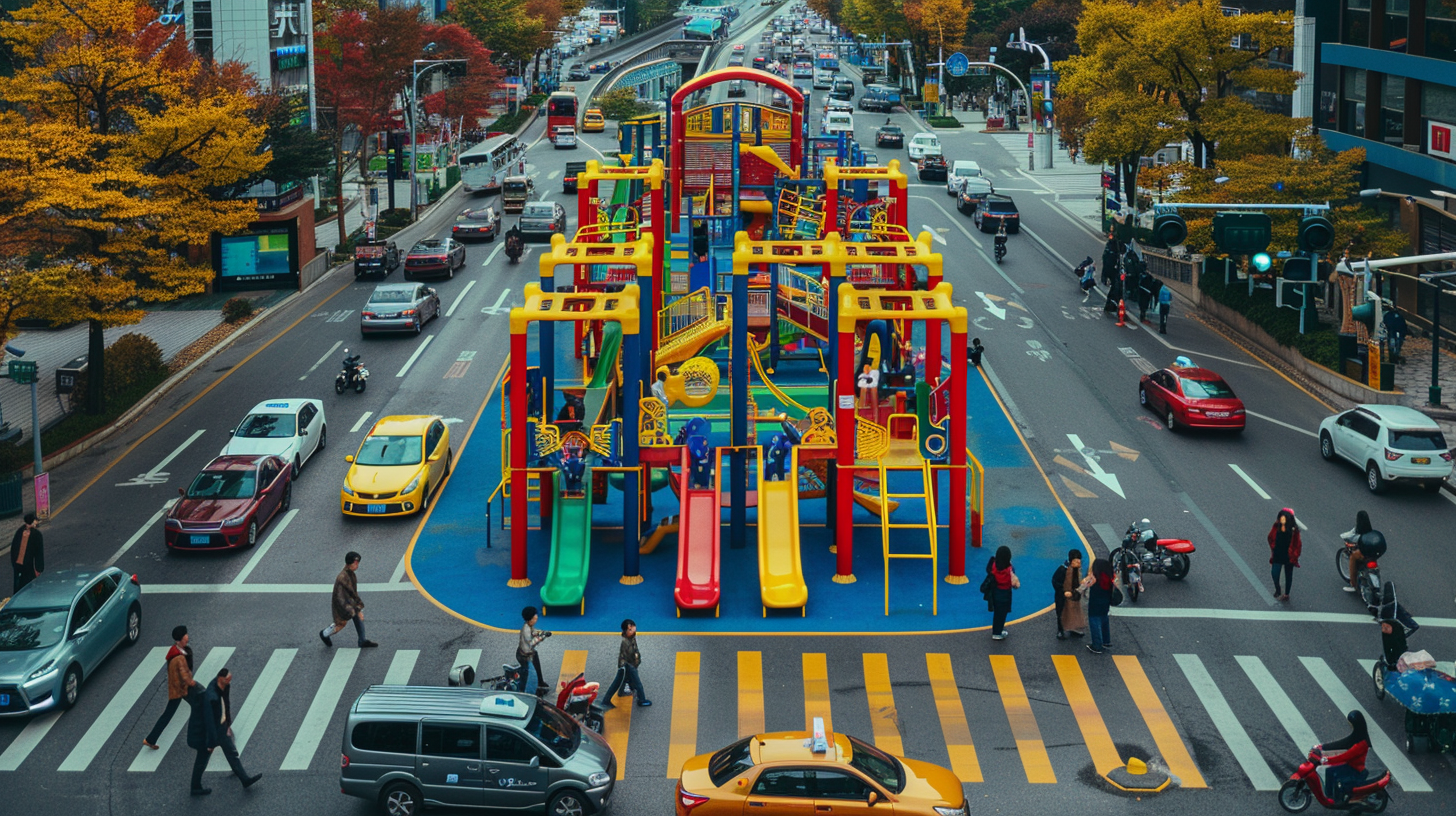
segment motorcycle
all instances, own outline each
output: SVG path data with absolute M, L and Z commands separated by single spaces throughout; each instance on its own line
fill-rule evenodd
M 1337 551 L 1337 571 L 1345 585 L 1351 585 L 1351 577 L 1349 573 L 1350 557 L 1358 547 L 1364 559 L 1356 561 L 1356 574 L 1354 584 L 1363 603 L 1374 612 L 1380 605 L 1382 586 L 1379 568 L 1379 558 L 1385 553 L 1387 546 L 1383 535 L 1378 531 L 1370 531 L 1354 541 L 1347 541 L 1343 547 Z
M 1164 574 L 1171 580 L 1183 580 L 1191 567 L 1190 555 L 1197 549 L 1189 540 L 1159 538 L 1148 519 L 1143 519 L 1130 525 L 1124 536 L 1122 546 L 1111 551 L 1109 558 L 1121 581 L 1124 592 L 1130 601 L 1136 602 L 1141 591 L 1143 574 Z
M 1005 256 L 1007 251 L 1006 246 L 1006 237 L 1003 235 L 997 235 L 995 239 L 994 252 L 996 262 L 999 266 Z
M 1305 810 L 1314 802 L 1318 802 L 1325 808 L 1357 813 L 1382 813 L 1389 804 L 1390 797 L 1387 789 L 1391 781 L 1391 773 L 1387 770 L 1377 778 L 1367 781 L 1353 789 L 1347 802 L 1338 803 L 1326 793 L 1322 776 L 1318 772 L 1321 767 L 1322 753 L 1318 746 L 1310 749 L 1307 757 L 1278 791 L 1279 803 L 1289 813 L 1299 813 Z
M 586 682 L 583 673 L 578 673 L 571 681 L 560 683 L 556 706 L 595 733 L 602 734 L 604 725 L 603 710 L 595 704 L 601 685 L 597 682 Z
M 357 393 L 363 393 L 366 389 L 369 372 L 360 361 L 362 355 L 353 355 L 344 357 L 342 370 L 335 379 L 335 387 L 336 393 L 341 394 L 351 386 Z M 344 353 L 348 354 L 347 347 Z
M 1078 279 L 1079 290 L 1086 294 L 1095 286 L 1096 278 L 1096 268 L 1092 258 L 1088 255 L 1073 271 L 1074 277 Z
M 513 229 L 506 236 L 504 248 L 505 253 L 513 265 L 518 262 L 524 251 L 524 240 L 522 234 L 517 230 Z

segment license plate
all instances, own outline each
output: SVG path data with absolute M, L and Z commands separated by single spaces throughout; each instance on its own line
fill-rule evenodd
M 0 694 L 0 706 L 8 706 L 10 703 L 10 694 Z
M 1208 417 L 1219 418 L 1225 418 L 1229 416 L 1229 412 L 1225 411 L 1219 412 L 1212 411 L 1208 412 Z
M 1431 461 L 1429 457 L 1418 457 L 1411 460 L 1413 464 L 1422 465 L 1428 465 Z
M 367 507 L 367 513 L 385 513 L 387 508 L 385 504 L 369 504 Z
M 197 546 L 208 545 L 210 542 L 210 535 L 190 535 L 190 544 Z

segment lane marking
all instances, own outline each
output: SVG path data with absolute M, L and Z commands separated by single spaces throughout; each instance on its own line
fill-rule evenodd
M 1098 774 L 1103 776 L 1113 770 L 1124 766 L 1117 748 L 1103 719 L 1076 657 L 1069 655 L 1053 655 L 1052 660 L 1087 749 Z
M 1186 492 L 1180 491 L 1176 495 L 1224 553 L 1235 565 L 1254 588 L 1256 596 L 1262 599 L 1271 606 L 1277 603 L 1270 589 L 1254 573 L 1247 562 L 1217 529 L 1208 517 Z
M 1251 411 L 1246 409 L 1246 415 L 1255 417 L 1272 423 L 1305 435 L 1312 438 L 1318 438 L 1318 434 L 1305 428 L 1299 427 L 1275 418 Z
M 128 772 L 153 772 L 158 768 L 178 735 L 188 723 L 191 706 L 185 698 L 181 703 L 189 705 L 187 709 L 179 708 L 158 739 L 156 751 L 143 745 L 128 768 Z M 205 658 L 194 673 L 199 683 L 215 677 L 219 669 L 225 667 L 235 650 L 234 647 L 213 647 L 208 652 Z
M 361 652 L 359 648 L 346 648 L 338 647 L 326 673 L 319 685 L 310 706 L 280 767 L 282 771 L 294 770 L 303 771 L 308 769 L 325 734 L 328 730 L 347 682 Z
M 299 513 L 299 509 L 295 508 L 287 511 L 274 528 L 231 583 L 235 585 L 241 585 L 245 583 L 247 578 L 260 562 L 296 515 Z
M 391 584 L 396 584 L 404 579 L 406 571 L 406 559 L 402 553 L 400 561 L 391 575 L 389 582 Z
M 481 661 L 483 654 L 483 650 L 479 649 L 459 649 L 450 667 L 468 666 L 476 671 L 477 675 L 482 674 L 481 669 Z
M 588 652 L 584 650 L 564 650 L 557 682 L 549 693 L 552 700 L 562 687 L 584 671 Z
M 737 724 L 737 733 L 740 738 L 751 736 L 765 732 L 764 690 L 762 672 L 762 652 L 739 651 L 737 655 Z
M 482 267 L 488 267 L 494 260 L 504 247 L 504 243 L 503 242 L 495 247 L 488 256 L 486 260 L 482 263 Z
M 101 713 L 94 719 L 84 735 L 57 769 L 63 772 L 85 771 L 106 742 L 125 719 L 140 698 L 164 670 L 164 659 L 169 647 L 159 646 L 151 649 L 120 688 L 111 698 Z
M 1372 749 L 1405 792 L 1431 792 L 1432 788 L 1409 760 L 1404 752 L 1382 729 L 1372 724 L 1369 729 L 1369 737 Z M 1299 657 L 1300 661 L 1339 711 L 1360 711 L 1369 723 L 1373 718 L 1357 699 L 1341 682 L 1322 657 Z
M 394 655 L 389 668 L 383 681 L 384 685 L 408 685 L 420 652 L 419 650 L 398 650 Z
M 863 653 L 862 658 L 866 691 L 874 744 L 882 750 L 897 755 L 904 755 L 902 739 L 898 729 L 898 718 L 889 673 L 887 655 L 883 653 Z
M 1207 788 L 1206 784 L 1180 735 L 1137 658 L 1130 655 L 1114 655 L 1113 660 L 1160 753 L 1172 774 L 1179 776 L 1181 788 Z
M 607 710 L 604 716 L 604 730 L 608 743 L 617 759 L 616 780 L 625 779 L 625 769 L 627 761 L 632 712 L 635 707 L 635 703 L 627 703 Z
M 1237 465 L 1230 463 L 1228 466 L 1249 486 L 1253 489 L 1255 493 L 1265 500 L 1272 498 L 1249 476 Z
M 1321 741 L 1309 726 L 1288 695 L 1258 657 L 1245 655 L 1234 657 L 1252 684 L 1259 692 L 1299 752 L 1306 752 Z M 1369 620 L 1368 614 L 1363 620 L 1368 626 Z
M 1067 438 L 1082 457 L 1087 467 L 1087 474 L 1120 497 L 1125 499 L 1126 497 L 1116 475 L 1112 473 L 1105 472 L 1089 447 L 1085 447 L 1077 434 L 1066 434 Z
M 204 433 L 206 429 L 198 429 L 153 468 L 126 481 L 115 485 L 119 487 L 130 486 L 145 486 L 152 487 L 166 482 L 171 474 L 164 470 L 170 463 Z
M 1197 608 L 1115 607 L 1110 612 L 1115 617 L 1225 620 L 1290 623 L 1353 624 L 1370 626 L 1372 619 L 1368 613 L 1344 613 L 1283 610 L 1273 609 L 1265 610 Z M 1422 615 L 1419 621 L 1422 627 L 1451 628 L 1456 629 L 1456 618 L 1435 618 Z
M 466 285 L 452 303 L 445 314 L 446 318 L 452 317 L 456 310 L 469 292 L 476 285 L 477 281 L 472 278 Z
M 30 720 L 18 735 L 0 756 L 0 771 L 15 771 L 34 750 L 45 737 L 61 716 L 62 712 L 52 711 Z
M 1224 741 L 1244 771 L 1255 790 L 1265 792 L 1279 790 L 1282 781 L 1272 772 L 1262 758 L 1258 748 L 1238 720 L 1232 709 L 1199 657 L 1192 654 L 1175 654 L 1174 657 Z
M 236 750 L 241 755 L 279 687 L 297 652 L 294 648 L 274 649 L 267 663 L 252 684 L 242 704 L 237 705 L 237 714 L 232 726 Z M 230 772 L 230 768 L 222 752 L 214 751 L 207 768 L 207 772 Z
M 547 179 L 553 181 L 558 178 L 562 175 L 563 171 L 559 170 L 555 170 L 557 171 L 552 171 L 547 175 Z
M 336 341 L 327 352 L 322 355 L 315 364 L 308 369 L 305 373 L 298 378 L 301 382 L 305 379 L 322 365 L 326 360 L 330 359 L 338 348 L 342 345 L 342 341 Z
M 350 433 L 358 432 L 368 419 L 373 415 L 373 411 L 365 411 L 356 422 L 350 430 Z
M 952 771 L 964 783 L 981 783 L 983 778 L 949 655 L 945 653 L 926 653 L 926 661 L 930 684 Z
M 665 778 L 677 780 L 684 763 L 697 754 L 697 743 L 700 679 L 700 652 L 677 652 L 675 665 L 668 758 Z
M 802 653 L 802 666 L 806 731 L 813 731 L 815 718 L 822 718 L 825 733 L 833 733 L 827 671 L 826 653 Z
M 104 566 L 111 567 L 157 523 L 171 506 L 173 502 L 169 500 L 162 508 L 157 511 L 106 561 Z
M 996 264 L 992 258 L 986 254 L 981 244 L 961 222 L 954 217 L 933 197 L 915 195 L 907 197 L 920 199 L 929 202 L 934 206 L 971 242 L 977 253 L 984 261 L 992 269 L 1009 285 L 1020 295 L 1025 295 L 1025 290 L 1002 269 L 1000 264 Z
M 1028 782 L 1034 784 L 1051 784 L 1057 781 L 1044 743 L 1027 695 L 1016 667 L 1015 656 L 995 654 L 989 656 L 994 677 Z
M 435 335 L 427 335 L 423 342 L 418 346 L 397 374 L 395 378 L 403 378 L 428 346 L 433 339 Z

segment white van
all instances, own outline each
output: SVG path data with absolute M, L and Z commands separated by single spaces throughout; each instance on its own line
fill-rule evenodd
M 983 173 L 977 162 L 968 160 L 957 160 L 952 165 L 947 177 L 947 194 L 953 196 L 960 190 L 966 178 L 983 176 Z
M 937 136 L 926 133 L 921 133 L 912 137 L 907 144 L 907 153 L 911 161 L 918 163 L 925 156 L 931 154 L 942 154 L 941 145 Z
M 829 111 L 824 116 L 822 126 L 823 133 L 827 135 L 835 135 L 842 132 L 853 134 L 854 130 L 853 113 L 841 111 Z

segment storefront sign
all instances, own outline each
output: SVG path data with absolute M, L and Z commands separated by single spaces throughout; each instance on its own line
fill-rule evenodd
M 1453 145 L 1453 131 L 1456 131 L 1456 125 L 1453 125 L 1435 121 L 1427 121 L 1427 139 L 1429 155 L 1450 160 L 1456 160 L 1456 145 Z

